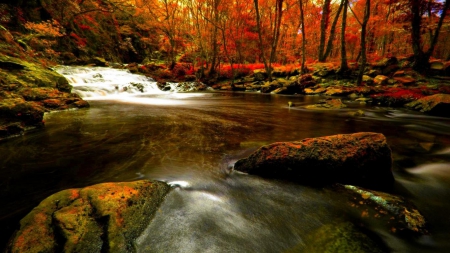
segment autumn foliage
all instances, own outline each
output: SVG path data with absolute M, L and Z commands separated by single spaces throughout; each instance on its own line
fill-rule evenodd
M 396 0 L 349 0 L 345 9 L 341 7 L 347 0 L 324 1 L 300 0 L 261 0 L 257 1 L 239 0 L 232 1 L 218 0 L 75 0 L 44 0 L 39 3 L 28 3 L 21 1 L 9 7 L 0 6 L 0 13 L 4 14 L 0 20 L 1 25 L 24 30 L 50 42 L 34 49 L 44 51 L 50 49 L 55 53 L 68 51 L 79 58 L 99 56 L 111 61 L 138 62 L 164 62 L 171 68 L 175 67 L 177 62 L 186 62 L 212 75 L 221 75 L 228 71 L 244 64 L 259 64 L 270 58 L 274 64 L 300 64 L 302 56 L 311 61 L 318 60 L 325 50 L 329 50 L 327 61 L 338 61 L 341 57 L 341 45 L 345 45 L 345 54 L 349 62 L 359 62 L 366 54 L 361 55 L 361 37 L 365 40 L 365 49 L 369 61 L 390 56 L 426 53 L 431 48 L 431 54 L 425 56 L 450 60 L 450 54 L 450 20 L 447 14 L 449 7 L 448 1 Z M 370 7 L 365 36 L 361 35 L 364 13 Z M 301 12 L 300 3 L 303 8 L 304 30 L 301 29 Z M 254 2 L 258 4 L 259 30 Z M 418 41 L 420 50 L 411 46 Z M 340 31 L 345 20 L 345 34 Z

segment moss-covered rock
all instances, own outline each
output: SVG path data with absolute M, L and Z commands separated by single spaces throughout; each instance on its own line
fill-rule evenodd
M 349 203 L 352 209 L 361 214 L 361 219 L 366 219 L 375 218 L 383 221 L 387 229 L 392 232 L 404 235 L 415 235 L 419 236 L 428 234 L 428 231 L 426 227 L 426 221 L 424 217 L 414 205 L 414 204 L 402 197 L 382 192 L 365 189 L 356 186 L 347 185 L 343 186 L 336 186 L 338 191 L 341 192 L 348 197 Z
M 350 253 L 348 252 L 357 253 L 378 253 L 389 252 L 386 246 L 382 244 L 380 239 L 370 236 L 350 222 L 343 222 L 339 223 L 326 224 L 310 234 L 305 241 L 306 247 L 301 252 L 316 253 Z M 289 251 L 292 252 L 299 252 L 301 251 Z
M 89 107 L 88 103 L 81 99 L 78 95 L 70 93 L 72 87 L 65 78 L 56 72 L 49 69 L 44 68 L 38 64 L 0 54 L 0 139 L 24 133 L 28 129 L 39 127 L 43 125 L 43 118 L 44 112 L 55 110 L 63 110 L 71 108 L 78 108 Z
M 406 107 L 423 112 L 431 114 L 447 116 L 450 116 L 450 94 L 435 94 L 437 95 L 428 96 L 409 103 L 405 105 Z
M 134 241 L 144 230 L 148 225 L 163 199 L 171 188 L 163 182 L 142 180 L 141 181 L 117 183 L 103 183 L 80 189 L 69 189 L 57 193 L 44 200 L 25 217 L 21 221 L 20 229 L 12 240 L 7 252 L 123 252 L 134 252 Z
M 388 189 L 393 186 L 394 178 L 391 170 L 392 162 L 391 152 L 384 135 L 378 133 L 362 132 L 353 134 L 343 134 L 314 138 L 309 138 L 293 142 L 280 142 L 261 147 L 248 157 L 238 160 L 234 166 L 235 170 L 270 178 L 279 178 L 301 183 L 321 186 L 337 182 L 347 184 L 357 185 L 375 189 Z

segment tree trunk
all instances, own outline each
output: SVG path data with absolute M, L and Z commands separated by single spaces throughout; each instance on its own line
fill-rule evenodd
M 347 57 L 345 41 L 346 26 L 347 18 L 347 14 L 348 0 L 343 0 L 344 2 L 342 19 L 341 36 L 341 62 L 338 74 L 342 74 L 346 72 L 348 69 Z
M 331 0 L 324 0 L 322 11 L 322 15 L 320 27 L 320 31 L 319 50 L 319 55 L 318 57 L 320 62 L 326 61 L 324 59 L 324 52 L 327 28 L 328 28 L 330 12 L 330 6 Z
M 257 29 L 259 41 L 259 46 L 261 58 L 264 64 L 266 72 L 268 76 L 269 80 L 271 80 L 271 70 L 269 66 L 265 57 L 263 45 L 262 36 L 260 19 L 259 8 L 258 0 L 254 0 L 254 3 L 256 15 Z
M 273 35 L 272 47 L 271 48 L 271 53 L 269 61 L 269 67 L 275 60 L 276 53 L 279 39 L 280 35 L 280 30 L 282 18 L 282 9 L 283 1 L 285 0 L 277 0 L 276 3 L 276 17 Z
M 300 22 L 301 22 L 302 40 L 302 56 L 301 69 L 301 73 L 302 75 L 306 73 L 307 72 L 306 61 L 306 38 L 304 20 L 304 15 L 303 0 L 299 0 L 300 12 L 301 17 Z
M 432 37 L 430 47 L 425 53 L 421 45 L 421 33 L 422 15 L 421 17 L 422 12 L 420 6 L 420 0 L 410 0 L 411 11 L 412 15 L 411 24 L 412 28 L 411 33 L 412 43 L 412 47 L 414 55 L 413 69 L 417 71 L 426 71 L 429 67 L 429 59 L 431 56 L 437 43 L 439 34 L 448 9 L 450 4 L 449 0 L 447 0 L 443 3 L 443 7 L 439 21 L 436 29 Z
M 367 60 L 366 49 L 366 36 L 367 24 L 369 20 L 370 14 L 370 0 L 366 0 L 366 3 L 364 13 L 364 18 L 362 23 L 361 34 L 361 42 L 360 46 L 361 52 L 361 63 L 359 67 L 359 72 L 357 80 L 357 85 L 361 85 L 364 72 Z
M 211 64 L 208 76 L 211 77 L 213 77 L 216 73 L 216 68 L 217 62 L 216 64 L 218 52 L 217 36 L 218 30 L 217 26 L 214 26 L 213 30 L 212 41 L 213 46 L 212 55 Z M 219 13 L 218 8 L 220 1 L 221 0 L 214 0 L 214 7 L 213 11 L 214 19 L 214 24 L 217 24 L 219 19 Z
M 322 56 L 322 60 L 319 59 L 319 61 L 321 61 L 325 62 L 328 57 L 330 54 L 333 48 L 333 43 L 335 36 L 336 25 L 343 7 L 344 5 L 345 0 L 342 0 L 340 4 L 336 15 L 333 21 L 330 32 L 330 37 L 329 37 L 326 49 L 323 55 Z

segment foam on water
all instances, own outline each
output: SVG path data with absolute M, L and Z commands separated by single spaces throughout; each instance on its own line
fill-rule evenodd
M 151 78 L 141 75 L 133 74 L 125 69 L 115 69 L 104 67 L 86 67 L 82 66 L 76 67 L 60 66 L 54 70 L 65 76 L 69 82 L 73 87 L 73 92 L 88 100 L 111 99 L 115 100 L 124 97 L 132 97 L 138 95 L 165 94 L 159 89 L 156 82 Z

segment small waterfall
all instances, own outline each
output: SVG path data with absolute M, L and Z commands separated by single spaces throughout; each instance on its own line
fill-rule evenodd
M 60 66 L 55 69 L 55 71 L 65 76 L 73 87 L 72 92 L 76 93 L 85 99 L 93 100 L 97 99 L 118 98 L 127 97 L 144 94 L 146 95 L 155 94 L 162 94 L 166 92 L 159 90 L 156 82 L 151 78 L 141 75 L 133 74 L 125 69 L 116 69 L 104 67 L 90 67 L 80 66 L 76 67 L 70 66 Z

